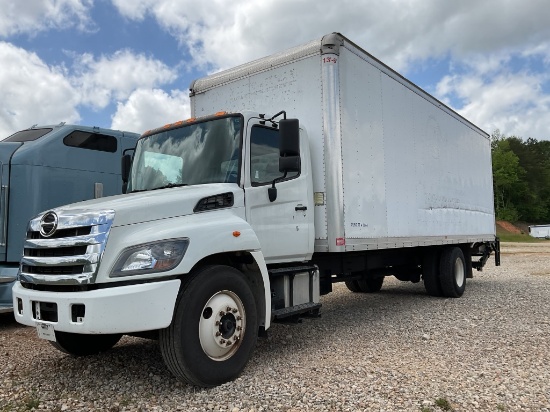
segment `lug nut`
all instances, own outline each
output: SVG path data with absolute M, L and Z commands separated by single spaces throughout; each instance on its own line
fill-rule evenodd
M 217 331 L 215 334 L 215 336 L 220 336 L 221 334 L 221 332 Z
M 225 344 L 226 342 L 226 340 L 225 339 L 221 339 L 220 342 L 221 344 Z
M 231 312 L 232 310 L 232 308 L 228 306 L 226 309 L 227 312 Z
M 234 335 L 233 338 L 234 341 L 236 341 L 240 338 L 236 335 Z
M 218 322 L 217 320 L 215 323 L 216 326 L 219 326 L 220 324 L 219 320 Z
M 237 309 L 233 309 L 232 311 L 233 313 L 237 313 Z
M 225 314 L 225 312 L 221 311 L 219 312 L 219 316 L 223 317 Z
M 232 345 L 232 342 L 231 341 L 227 341 L 226 346 L 228 346 Z
M 242 318 L 241 316 L 237 316 L 236 319 L 237 320 L 239 321 L 243 319 Z
M 242 329 L 242 327 L 241 326 L 237 326 L 236 329 L 236 330 L 241 331 Z

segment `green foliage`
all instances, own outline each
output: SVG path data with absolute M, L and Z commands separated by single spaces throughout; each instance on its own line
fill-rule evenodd
M 435 400 L 435 405 L 441 409 L 445 411 L 453 411 L 453 409 L 449 401 L 445 398 L 439 398 Z
M 498 220 L 516 221 L 520 220 L 525 221 L 543 223 L 550 223 L 550 141 L 540 141 L 530 138 L 525 141 L 515 136 L 505 137 L 497 130 L 493 133 L 491 141 L 495 208 L 496 216 Z

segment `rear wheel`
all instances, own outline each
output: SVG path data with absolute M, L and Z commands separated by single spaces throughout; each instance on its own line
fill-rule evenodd
M 449 297 L 460 297 L 464 292 L 466 283 L 467 267 L 462 250 L 458 247 L 450 247 L 443 250 L 440 260 L 440 277 L 441 289 L 444 296 Z
M 55 348 L 65 353 L 75 356 L 84 356 L 93 355 L 111 349 L 121 339 L 122 335 L 120 334 L 105 334 L 99 335 L 79 334 L 55 331 L 56 342 L 50 342 Z
M 425 288 L 428 294 L 432 296 L 439 297 L 443 295 L 441 288 L 440 279 L 440 254 L 438 250 L 433 250 L 426 253 L 423 258 L 422 267 L 422 275 Z
M 258 330 L 258 319 L 255 300 L 251 288 L 241 272 L 229 266 L 208 266 L 191 275 L 184 281 L 177 299 L 173 320 L 169 327 L 160 331 L 159 339 L 162 356 L 169 370 L 180 379 L 194 385 L 206 387 L 216 386 L 234 379 L 241 373 L 249 359 L 256 343 Z
M 368 277 L 357 281 L 359 286 L 361 290 L 361 292 L 368 293 L 375 293 L 380 291 L 382 287 L 384 281 L 384 277 L 378 277 L 372 278 Z
M 352 292 L 357 293 L 361 292 L 361 288 L 360 288 L 357 280 L 348 280 L 350 281 L 345 281 L 345 284 L 348 289 Z

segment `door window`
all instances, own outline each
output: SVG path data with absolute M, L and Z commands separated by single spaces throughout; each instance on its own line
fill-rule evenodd
M 251 182 L 253 186 L 257 186 L 265 184 L 271 184 L 274 179 L 283 177 L 284 173 L 279 171 L 279 130 L 260 126 L 253 126 L 251 133 Z M 291 179 L 296 177 L 300 174 L 297 172 L 289 172 L 285 180 Z

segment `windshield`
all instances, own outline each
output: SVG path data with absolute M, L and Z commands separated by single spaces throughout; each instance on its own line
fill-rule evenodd
M 210 183 L 220 183 L 237 182 L 240 159 L 240 150 L 242 119 L 240 115 L 218 118 L 183 126 L 175 129 L 163 130 L 139 140 L 137 144 L 127 192 L 148 190 L 187 185 L 194 185 Z
M 22 142 L 33 141 L 47 134 L 53 130 L 52 128 L 45 128 L 41 129 L 29 129 L 17 132 L 13 134 L 2 141 L 9 142 Z

